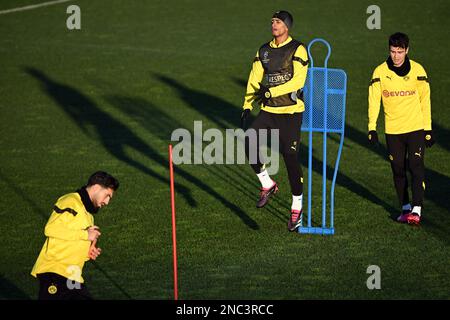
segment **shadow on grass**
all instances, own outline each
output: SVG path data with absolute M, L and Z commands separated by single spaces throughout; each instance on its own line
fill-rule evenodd
M 243 79 L 235 77 L 231 77 L 231 79 L 234 83 L 243 88 L 244 88 L 244 90 L 242 93 L 242 97 L 243 96 L 245 95 L 245 91 L 247 86 L 247 81 Z
M 7 279 L 1 274 L 0 275 L 0 300 L 4 299 L 9 300 L 31 300 L 31 298 L 24 292 L 13 283 Z
M 132 297 L 115 281 L 113 277 L 112 277 L 95 261 L 91 261 L 91 262 L 95 268 L 96 269 L 104 275 L 113 285 L 116 289 L 122 293 L 124 297 L 130 300 L 132 300 Z
M 157 163 L 167 169 L 168 165 L 168 160 L 123 124 L 99 108 L 95 103 L 82 93 L 70 86 L 56 82 L 39 70 L 27 66 L 24 70 L 30 75 L 40 81 L 45 91 L 73 120 L 87 136 L 100 140 L 105 148 L 116 158 L 153 177 L 169 185 L 168 179 L 162 176 L 144 164 L 132 158 L 124 151 L 128 148 L 132 148 L 144 154 Z M 158 115 L 163 118 L 160 122 L 153 113 L 156 108 L 142 99 L 116 96 L 111 96 L 107 98 L 110 103 L 125 112 L 139 113 L 142 118 L 158 126 L 149 130 L 159 132 L 168 129 L 160 124 L 173 120 L 162 113 Z M 250 228 L 256 230 L 259 226 L 245 212 L 215 191 L 208 185 L 185 171 L 177 167 L 176 172 L 185 179 L 201 188 L 213 197 L 217 199 L 239 216 L 244 223 Z M 176 184 L 177 193 L 182 194 L 191 206 L 196 206 L 197 202 L 193 198 L 189 189 L 179 184 Z M 134 107 L 141 106 L 141 110 Z
M 436 144 L 442 146 L 446 151 L 450 152 L 450 130 L 440 125 L 435 122 L 434 121 L 432 125 L 433 127 L 433 133 L 436 137 Z
M 50 215 L 51 211 L 51 210 L 47 213 L 42 210 L 28 195 L 28 194 L 19 187 L 10 179 L 4 175 L 0 172 L 0 180 L 4 180 L 7 184 L 20 198 L 21 199 L 29 205 L 34 212 L 38 214 L 46 221 L 47 221 Z
M 368 189 L 368 188 L 352 179 L 349 175 L 338 171 L 336 181 L 336 185 L 340 187 L 344 188 L 350 191 L 356 195 L 365 199 L 373 203 L 382 207 L 391 214 L 395 214 L 396 210 L 395 208 L 380 198 Z M 312 158 L 312 170 L 318 174 L 322 175 L 323 165 L 323 161 L 314 156 Z M 304 157 L 300 156 L 300 160 L 303 167 L 307 168 L 308 162 L 308 151 L 307 147 L 301 144 L 300 151 L 300 155 L 305 155 Z M 328 164 L 326 165 L 327 175 L 327 180 L 331 182 L 333 177 L 334 168 Z M 307 175 L 307 172 L 304 172 L 304 175 Z
M 154 135 L 166 139 L 171 136 L 172 131 L 177 128 L 183 128 L 182 124 L 177 121 L 142 98 L 121 96 L 105 96 L 106 101 L 122 112 L 131 116 L 136 120 L 140 122 L 141 126 Z M 250 228 L 255 230 L 259 228 L 257 223 L 240 208 L 230 201 L 222 194 L 214 190 L 210 185 L 211 182 L 204 181 L 188 173 L 179 166 L 174 166 L 175 174 L 180 176 L 198 187 L 209 194 L 212 198 L 220 202 L 234 213 Z
M 196 111 L 201 115 L 206 117 L 218 125 L 219 129 L 232 128 L 237 128 L 240 124 L 240 118 L 241 110 L 233 105 L 222 99 L 201 91 L 192 89 L 176 80 L 160 74 L 152 75 L 161 82 L 175 89 L 178 95 L 183 101 L 187 103 L 190 108 Z
M 168 160 L 158 154 L 158 150 L 153 149 L 152 147 L 118 120 L 114 118 L 102 110 L 89 98 L 74 88 L 56 81 L 52 79 L 43 72 L 31 67 L 25 67 L 25 72 L 41 82 L 43 89 L 74 122 L 88 137 L 99 140 L 108 152 L 121 161 L 156 179 L 169 186 L 168 174 L 163 176 L 149 166 L 134 159 L 127 154 L 126 149 L 131 148 L 138 151 L 165 168 L 168 168 Z M 182 195 L 191 206 L 196 206 L 196 202 L 188 188 L 177 183 L 175 187 L 178 193 Z

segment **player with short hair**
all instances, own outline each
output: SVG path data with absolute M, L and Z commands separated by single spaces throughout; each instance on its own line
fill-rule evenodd
M 376 125 L 380 109 L 380 101 L 382 101 L 385 119 L 385 129 L 386 141 L 397 195 L 402 208 L 401 213 L 396 220 L 400 222 L 419 225 L 422 212 L 425 186 L 424 165 L 425 147 L 431 147 L 434 143 L 434 138 L 432 130 L 430 89 L 429 80 L 423 66 L 408 58 L 409 46 L 409 39 L 406 34 L 398 32 L 389 37 L 389 56 L 387 60 L 375 68 L 369 87 L 368 108 L 368 138 L 370 143 L 374 145 L 378 144 L 378 138 Z M 411 187 L 412 191 L 412 204 L 409 199 L 407 175 L 407 167 L 412 175 Z
M 86 288 L 82 274 L 84 263 L 90 259 L 94 260 L 101 254 L 101 249 L 96 247 L 97 238 L 101 235 L 98 227 L 94 225 L 94 215 L 101 208 L 108 205 L 119 185 L 118 180 L 106 172 L 98 171 L 91 175 L 86 185 L 75 192 L 67 194 L 59 198 L 54 206 L 53 211 L 45 227 L 46 240 L 31 273 L 35 277 L 39 279 L 40 286 L 38 299 L 51 300 L 92 299 Z
M 293 231 L 300 225 L 302 210 L 303 182 L 303 175 L 298 159 L 298 154 L 300 142 L 300 133 L 303 113 L 305 109 L 302 92 L 307 74 L 308 62 L 307 50 L 303 44 L 290 36 L 288 31 L 292 28 L 293 16 L 288 11 L 278 11 L 273 14 L 271 21 L 273 40 L 261 46 L 256 54 L 249 77 L 241 118 L 241 126 L 245 131 L 247 118 L 252 109 L 252 104 L 255 100 L 262 108 L 250 127 L 257 131 L 261 129 L 279 129 L 281 151 L 288 173 L 292 196 L 291 214 L 288 223 L 288 231 Z M 278 184 L 271 179 L 260 157 L 258 143 L 257 145 L 257 163 L 250 164 L 261 182 L 261 189 L 257 207 L 260 208 L 266 205 L 270 197 L 278 191 Z M 246 152 L 249 158 L 249 145 L 247 141 Z

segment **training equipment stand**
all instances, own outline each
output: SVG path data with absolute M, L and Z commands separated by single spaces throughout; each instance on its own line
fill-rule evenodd
M 330 235 L 334 234 L 334 197 L 335 185 L 339 163 L 344 141 L 345 112 L 347 77 L 345 71 L 338 69 L 331 69 L 326 66 L 331 53 L 331 48 L 328 42 L 322 39 L 314 39 L 308 46 L 308 52 L 310 63 L 304 89 L 304 95 L 305 109 L 301 131 L 308 132 L 308 170 L 307 225 L 305 226 L 303 222 L 298 229 L 298 233 Z M 313 133 L 323 133 L 322 186 L 322 221 L 321 226 L 312 226 L 312 217 L 311 200 L 312 196 L 313 142 Z M 340 139 L 338 152 L 335 164 L 330 193 L 330 200 L 329 221 L 327 225 L 327 133 L 335 133 L 340 135 Z M 326 45 L 328 52 L 324 62 L 324 67 L 314 67 L 313 58 L 311 54 L 311 47 L 315 42 L 320 42 Z

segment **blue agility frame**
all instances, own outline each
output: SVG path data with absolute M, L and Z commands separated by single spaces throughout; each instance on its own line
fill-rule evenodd
M 347 78 L 346 74 L 343 70 L 337 69 L 329 69 L 327 66 L 331 52 L 331 48 L 328 42 L 323 39 L 317 38 L 310 42 L 308 46 L 308 52 L 310 63 L 304 89 L 305 112 L 301 131 L 308 132 L 308 188 L 307 211 L 308 218 L 306 227 L 302 223 L 298 230 L 299 233 L 306 234 L 313 234 L 332 235 L 335 233 L 334 224 L 334 197 L 335 185 L 344 139 Z M 323 133 L 323 151 L 322 186 L 322 223 L 321 227 L 312 227 L 312 211 L 311 207 L 312 191 L 312 162 L 313 132 L 319 132 Z M 327 206 L 327 133 L 336 133 L 340 134 L 340 142 L 331 186 L 330 205 L 330 219 L 328 227 L 326 222 Z M 329 50 L 324 62 L 324 67 L 314 67 L 314 62 L 311 53 L 311 48 L 313 44 L 319 42 L 323 43 Z

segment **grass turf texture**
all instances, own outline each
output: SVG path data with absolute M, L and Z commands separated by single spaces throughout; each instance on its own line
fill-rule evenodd
M 320 1 L 292 1 L 274 4 L 258 1 L 172 1 L 76 1 L 82 12 L 82 31 L 69 31 L 66 27 L 66 8 L 70 3 L 0 16 L 0 62 L 0 150 L 0 230 L 3 242 L 0 248 L 0 299 L 34 299 L 37 295 L 37 281 L 29 274 L 44 241 L 43 228 L 57 197 L 81 186 L 92 172 L 101 168 L 119 177 L 121 186 L 111 204 L 95 217 L 102 231 L 100 242 L 103 252 L 97 262 L 85 264 L 84 275 L 91 293 L 98 299 L 172 299 L 171 227 L 167 156 L 167 148 L 172 130 L 181 127 L 193 130 L 193 120 L 202 120 L 204 129 L 234 127 L 238 125 L 245 84 L 254 54 L 259 46 L 270 39 L 269 21 L 272 13 L 282 7 L 292 12 L 295 20 L 292 32 L 294 37 L 306 43 L 317 37 L 328 39 L 333 48 L 329 66 L 346 70 L 348 77 L 346 138 L 336 188 L 335 219 L 336 235 L 327 237 L 288 233 L 286 227 L 291 197 L 284 164 L 275 179 L 281 183 L 280 192 L 266 209 L 255 209 L 258 183 L 249 166 L 181 165 L 176 168 L 180 298 L 185 299 L 424 299 L 449 298 L 450 286 L 450 218 L 447 201 L 450 177 L 449 150 L 449 86 L 446 36 L 449 30 L 447 17 L 450 7 L 446 1 L 420 2 L 385 1 L 381 4 L 382 30 L 369 31 L 366 27 L 368 1 Z M 416 228 L 392 222 L 398 208 L 385 146 L 373 151 L 366 142 L 367 87 L 373 68 L 387 57 L 387 36 L 398 30 L 408 33 L 411 39 L 410 57 L 423 64 L 431 80 L 433 123 L 439 143 L 426 151 L 427 183 L 426 200 L 422 227 Z M 381 290 L 367 290 L 368 265 L 378 265 L 381 269 Z M 321 148 L 316 148 L 313 183 L 320 188 Z M 0 11 L 40 1 L 1 1 Z M 320 193 L 314 196 L 314 206 L 320 208 Z M 302 148 L 302 165 L 306 164 L 307 154 Z M 330 149 L 336 150 L 336 142 L 330 139 Z M 314 59 L 319 66 L 320 54 L 318 49 Z

